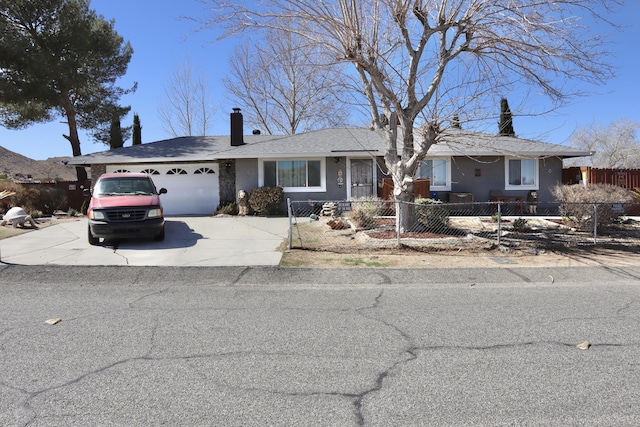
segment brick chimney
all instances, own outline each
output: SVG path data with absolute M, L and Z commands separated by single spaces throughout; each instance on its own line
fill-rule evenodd
M 230 132 L 231 146 L 240 146 L 244 144 L 243 137 L 243 118 L 240 108 L 233 108 L 233 111 L 230 115 L 230 123 L 231 127 Z

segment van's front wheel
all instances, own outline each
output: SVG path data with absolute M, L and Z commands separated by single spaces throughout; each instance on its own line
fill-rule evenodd
M 165 237 L 165 231 L 164 227 L 163 227 L 161 232 L 157 235 L 154 238 L 155 241 L 164 241 Z
M 98 245 L 99 243 L 99 238 L 94 236 L 93 235 L 91 231 L 90 226 L 88 226 L 88 241 L 90 245 Z

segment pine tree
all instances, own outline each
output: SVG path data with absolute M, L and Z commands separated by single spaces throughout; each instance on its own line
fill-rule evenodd
M 109 145 L 111 150 L 123 147 L 124 143 L 123 134 L 120 121 L 120 118 L 116 115 L 111 119 L 110 134 Z
M 113 83 L 125 74 L 133 52 L 132 47 L 114 29 L 114 21 L 107 20 L 89 7 L 90 1 L 84 0 L 0 0 L 0 125 L 13 129 L 21 129 L 37 123 L 46 123 L 62 119 L 69 127 L 68 134 L 62 136 L 71 144 L 73 156 L 81 156 L 79 129 L 86 129 L 106 137 L 102 142 L 109 143 L 109 125 L 114 110 L 123 113 L 129 108 L 119 106 L 119 100 L 122 95 L 135 91 L 136 85 L 129 89 L 118 87 Z M 83 166 L 76 166 L 78 181 L 86 181 L 87 173 Z
M 142 144 L 141 132 L 142 126 L 141 128 L 140 120 L 138 114 L 134 114 L 133 123 L 133 128 L 132 145 L 138 145 Z
M 508 102 L 506 98 L 501 98 L 501 109 L 499 127 L 499 135 L 515 137 L 515 132 L 513 126 L 512 118 L 512 114 L 509 107 Z

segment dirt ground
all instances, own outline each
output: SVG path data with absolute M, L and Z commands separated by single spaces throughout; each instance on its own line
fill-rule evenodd
M 447 245 L 437 245 L 440 249 L 426 246 L 422 243 L 412 243 L 412 247 L 389 247 L 388 243 L 395 239 L 378 240 L 387 244 L 386 248 L 376 247 L 369 238 L 368 245 L 362 245 L 362 239 L 354 238 L 352 230 L 331 230 L 322 220 L 305 224 L 298 229 L 295 235 L 307 244 L 303 250 L 295 247 L 290 251 L 283 251 L 282 266 L 289 267 L 344 268 L 350 267 L 411 268 L 445 268 L 556 267 L 570 267 L 603 265 L 611 267 L 632 266 L 640 265 L 640 241 L 636 239 L 622 245 L 619 238 L 617 244 L 609 246 L 604 242 L 597 245 L 581 243 L 559 244 L 544 248 L 523 244 L 510 245 L 506 246 L 483 242 L 479 244 Z M 558 226 L 546 221 L 545 226 Z M 361 237 L 373 234 L 369 233 L 363 234 L 357 233 Z M 488 226 L 478 223 L 479 228 Z

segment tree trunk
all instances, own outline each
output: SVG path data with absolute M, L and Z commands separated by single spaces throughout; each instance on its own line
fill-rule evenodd
M 411 182 L 408 182 L 406 175 L 403 184 L 398 185 L 394 180 L 394 189 L 395 199 L 399 202 L 396 207 L 396 231 L 403 233 L 409 231 L 414 221 L 414 211 L 413 207 L 414 197 L 414 190 L 413 178 L 410 176 Z
M 69 135 L 62 135 L 71 143 L 73 157 L 81 156 L 81 151 L 76 118 L 76 113 L 69 95 L 68 91 L 63 91 L 63 104 L 69 128 Z M 81 166 L 76 166 L 77 181 L 86 181 L 88 177 L 85 167 Z
M 394 199 L 399 202 L 396 208 L 396 231 L 402 233 L 408 231 L 414 223 L 414 212 L 413 203 L 415 199 L 414 189 L 416 172 L 420 164 L 426 155 L 429 148 L 435 143 L 438 132 L 437 125 L 427 125 L 421 133 L 421 138 L 415 145 L 414 136 L 414 119 L 409 115 L 400 118 L 396 113 L 391 113 L 389 121 L 389 129 L 385 131 L 387 149 L 385 153 L 385 163 L 394 183 Z M 401 135 L 397 130 L 402 129 Z
M 414 177 L 418 164 L 414 157 L 415 152 L 413 144 L 413 121 L 405 118 L 398 123 L 398 117 L 394 112 L 389 119 L 389 130 L 385 133 L 386 137 L 387 149 L 385 155 L 385 162 L 394 183 L 394 199 L 399 202 L 396 207 L 396 231 L 401 233 L 408 231 L 413 222 L 413 211 L 411 203 L 414 201 Z M 402 155 L 398 154 L 399 150 L 398 146 L 399 142 L 401 145 Z M 402 135 L 398 134 L 398 127 L 402 127 Z

